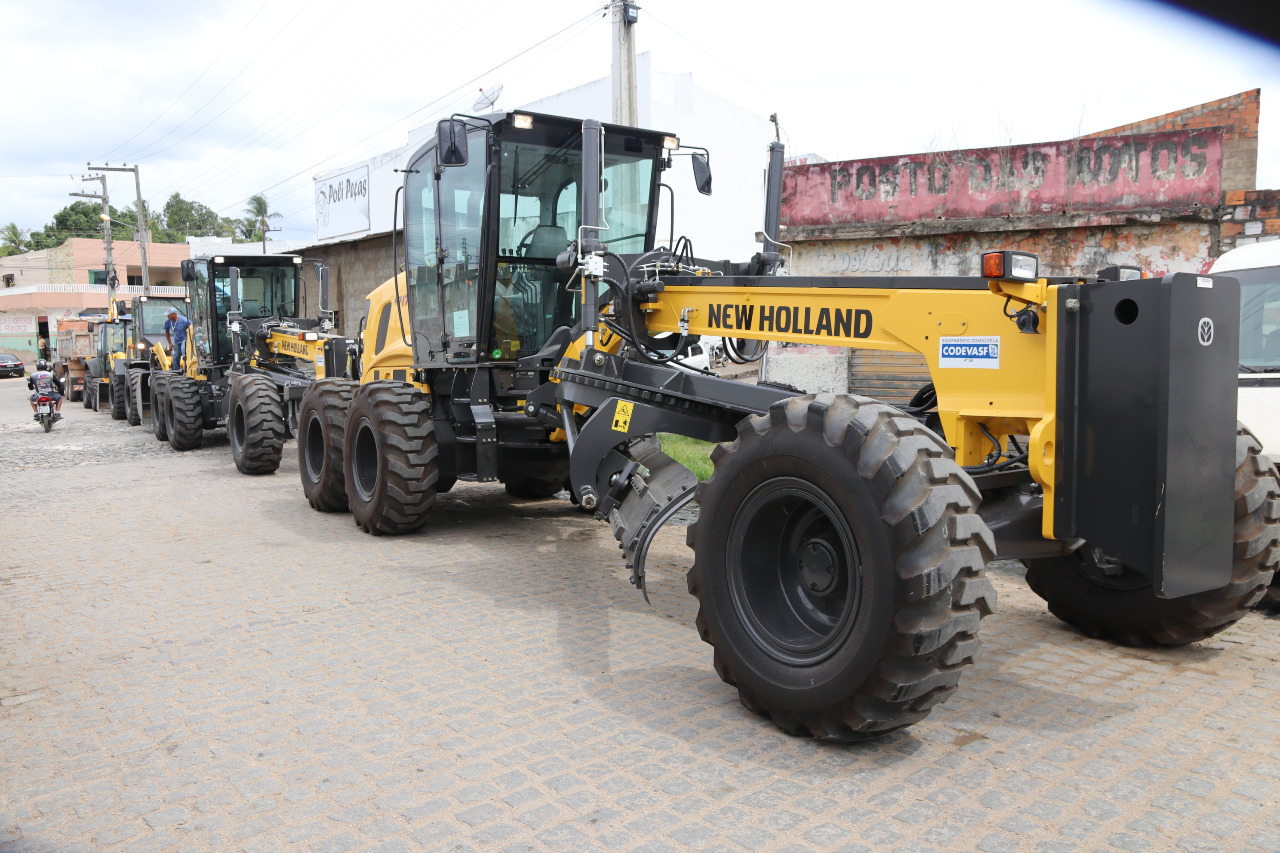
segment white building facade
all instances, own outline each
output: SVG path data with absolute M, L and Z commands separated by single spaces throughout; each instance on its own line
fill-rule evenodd
M 638 116 L 641 127 L 672 133 L 685 143 L 709 149 L 714 191 L 708 198 L 696 192 L 688 157 L 675 156 L 673 169 L 663 177 L 675 195 L 675 237 L 688 236 L 699 258 L 746 260 L 758 249 L 753 238 L 763 225 L 764 178 L 768 145 L 774 138 L 774 127 L 768 119 L 697 86 L 690 73 L 675 74 L 653 71 L 648 52 L 637 57 Z M 315 177 L 317 241 L 320 245 L 360 240 L 392 232 L 395 192 L 403 183 L 402 170 L 413 153 L 434 135 L 435 123 L 411 130 L 408 145 L 355 164 L 322 173 Z M 612 109 L 611 80 L 605 78 L 518 107 L 534 112 L 611 122 Z M 671 196 L 663 191 L 660 197 L 658 243 L 668 242 Z M 518 109 L 499 104 L 498 109 Z

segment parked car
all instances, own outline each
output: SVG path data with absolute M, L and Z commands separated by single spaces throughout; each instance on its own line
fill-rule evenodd
M 1280 241 L 1269 241 L 1243 246 L 1226 252 L 1214 262 L 1211 272 L 1236 277 L 1241 284 L 1241 309 L 1238 417 L 1253 432 L 1272 459 L 1280 458 Z
M 9 353 L 0 353 L 0 377 L 21 377 L 25 375 L 25 366 L 23 362 L 14 355 Z

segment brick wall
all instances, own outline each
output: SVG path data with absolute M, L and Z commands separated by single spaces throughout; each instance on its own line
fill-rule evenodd
M 1258 145 L 1257 135 L 1260 110 L 1260 89 L 1255 89 L 1186 109 L 1087 135 L 1087 138 L 1198 128 L 1219 127 L 1224 128 L 1224 157 L 1222 183 L 1224 191 L 1255 189 Z
M 1220 209 L 1221 228 L 1220 233 L 1221 252 L 1240 246 L 1262 241 L 1280 239 L 1280 190 L 1261 190 L 1257 191 L 1230 191 L 1224 194 L 1223 205 Z
M 390 278 L 396 265 L 391 253 L 391 235 L 379 235 L 344 242 L 306 248 L 303 253 L 306 257 L 320 259 L 330 267 L 331 300 L 339 311 L 338 324 L 340 333 L 354 337 L 367 309 L 366 300 L 369 293 Z M 401 237 L 397 241 L 398 251 L 403 252 L 404 245 Z

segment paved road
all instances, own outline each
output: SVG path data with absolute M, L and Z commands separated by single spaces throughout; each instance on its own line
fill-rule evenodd
M 560 502 L 512 502 L 499 490 L 463 485 L 443 498 L 428 530 L 399 540 L 365 537 L 343 516 L 315 514 L 302 499 L 292 455 L 275 477 L 247 478 L 235 473 L 223 435 L 211 434 L 204 449 L 176 455 L 144 431 L 68 403 L 66 419 L 47 436 L 26 415 L 21 380 L 3 380 L 0 391 L 0 851 L 159 850 L 847 851 L 880 850 L 1076 851 L 1280 850 L 1280 621 L 1253 613 L 1217 641 L 1169 651 L 1135 651 L 1086 639 L 1058 624 L 1008 568 L 993 571 L 1002 610 L 983 624 L 987 652 L 951 699 L 922 724 L 879 741 L 850 747 L 790 738 L 744 710 L 711 670 L 711 649 L 698 640 L 683 575 L 690 559 L 680 529 L 665 532 L 651 561 L 652 607 L 631 590 L 608 530 Z

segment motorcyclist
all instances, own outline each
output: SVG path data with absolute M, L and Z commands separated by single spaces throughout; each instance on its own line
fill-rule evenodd
M 60 412 L 64 399 L 58 389 L 59 384 L 57 378 L 49 369 L 49 363 L 43 359 L 38 359 L 35 366 L 36 370 L 28 378 L 27 383 L 29 388 L 35 390 L 30 399 L 30 403 L 33 413 L 33 419 L 38 419 L 36 408 L 39 397 L 44 396 L 54 400 L 56 404 L 56 410 L 55 419 L 61 419 L 62 416 Z

